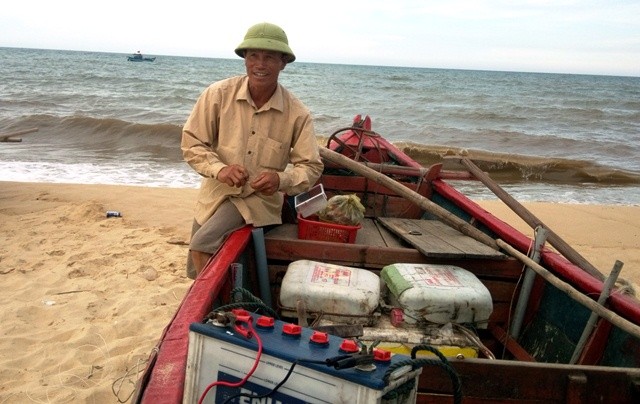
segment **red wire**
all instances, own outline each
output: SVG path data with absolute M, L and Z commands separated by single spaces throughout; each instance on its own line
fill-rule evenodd
M 253 365 L 251 369 L 241 381 L 233 383 L 224 381 L 218 381 L 214 382 L 207 386 L 207 387 L 202 394 L 197 404 L 202 404 L 208 392 L 214 387 L 218 386 L 222 386 L 234 388 L 239 387 L 245 384 L 255 371 L 260 361 L 263 345 L 262 347 L 262 342 L 259 336 L 255 331 L 251 322 L 249 321 L 247 326 L 251 334 L 251 336 L 255 337 L 258 346 L 257 355 Z

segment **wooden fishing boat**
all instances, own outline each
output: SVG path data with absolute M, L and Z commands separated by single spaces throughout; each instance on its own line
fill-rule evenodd
M 223 372 L 209 363 L 223 361 L 222 355 L 212 354 L 204 341 L 213 340 L 242 347 L 247 356 L 271 355 L 259 362 L 256 372 L 281 361 L 321 376 L 323 364 L 296 363 L 297 348 L 278 341 L 284 337 L 272 331 L 258 331 L 251 325 L 279 315 L 279 326 L 303 322 L 301 345 L 313 345 L 313 338 L 329 334 L 327 346 L 359 336 L 358 351 L 349 357 L 352 368 L 377 357 L 387 351 L 400 367 L 410 364 L 401 386 L 370 387 L 385 390 L 375 397 L 330 396 L 342 387 L 324 387 L 324 402 L 483 402 L 628 403 L 640 401 L 640 305 L 637 300 L 610 287 L 621 266 L 618 262 L 607 279 L 560 238 L 507 195 L 468 159 L 454 158 L 465 171 L 444 170 L 441 163 L 425 169 L 372 130 L 370 119 L 357 116 L 352 125 L 333 134 L 321 152 L 326 167 L 320 181 L 327 195 L 357 194 L 367 211 L 353 242 L 300 235 L 300 217 L 285 206 L 283 224 L 267 231 L 248 226 L 233 233 L 192 285 L 150 357 L 146 370 L 140 379 L 132 402 L 148 403 L 211 402 L 220 395 L 203 393 L 202 378 L 214 382 Z M 471 317 L 457 322 L 456 317 L 477 300 L 464 300 L 454 287 L 449 293 L 454 299 L 454 312 L 445 312 L 445 320 L 426 321 L 419 316 L 438 312 L 417 310 L 418 322 L 412 326 L 408 308 L 397 310 L 399 297 L 362 322 L 346 315 L 347 321 L 334 320 L 331 310 L 318 307 L 329 301 L 343 299 L 336 285 L 321 303 L 294 306 L 283 301 L 285 281 L 294 266 L 310 262 L 317 267 L 346 268 L 379 276 L 400 263 L 422 270 L 456 268 L 473 275 L 490 294 L 490 315 L 480 315 L 481 307 L 473 306 Z M 525 235 L 477 205 L 450 185 L 452 179 L 478 179 L 486 184 L 537 230 L 535 238 Z M 387 368 L 382 380 L 389 384 L 390 365 L 374 361 L 372 374 L 360 369 L 331 370 L 331 380 L 343 379 L 352 384 Z M 263 385 L 284 392 L 302 371 L 286 382 L 287 365 L 262 374 Z M 228 311 L 239 284 L 257 298 L 241 299 L 252 312 L 257 302 L 266 305 L 262 317 L 242 311 Z M 288 398 L 254 398 L 248 392 L 240 402 L 287 402 Z M 417 340 L 398 335 L 428 328 Z M 394 316 L 379 334 L 375 330 L 387 315 Z M 404 385 L 414 389 L 402 396 L 391 394 Z M 313 390 L 313 382 L 297 388 L 299 393 Z M 265 344 L 259 349 L 252 337 L 262 335 Z M 305 354 L 324 355 L 307 347 Z M 376 338 L 374 343 L 361 341 Z M 243 372 L 250 374 L 250 365 Z

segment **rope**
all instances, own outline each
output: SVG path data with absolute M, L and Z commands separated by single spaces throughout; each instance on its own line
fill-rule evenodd
M 219 311 L 229 311 L 240 308 L 255 312 L 261 311 L 269 315 L 274 318 L 279 318 L 276 312 L 264 303 L 262 300 L 255 296 L 249 291 L 243 288 L 234 288 L 230 294 L 233 302 L 219 307 L 207 314 L 203 320 L 204 323 L 214 318 Z M 234 297 L 239 293 L 241 297 L 237 299 Z

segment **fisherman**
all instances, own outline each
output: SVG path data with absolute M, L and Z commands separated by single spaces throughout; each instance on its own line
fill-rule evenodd
M 323 169 L 311 114 L 306 106 L 278 82 L 280 72 L 295 59 L 286 34 L 279 26 L 265 22 L 251 26 L 234 52 L 245 60 L 246 74 L 213 83 L 201 94 L 183 128 L 181 146 L 185 161 L 203 178 L 196 204 L 186 275 L 194 280 L 231 232 L 248 224 L 259 227 L 282 223 L 281 214 L 285 194 L 292 195 L 307 191 L 316 183 Z

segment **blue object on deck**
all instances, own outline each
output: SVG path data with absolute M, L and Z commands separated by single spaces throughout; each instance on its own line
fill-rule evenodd
M 272 308 L 272 301 L 267 263 L 266 246 L 265 248 L 264 232 L 262 228 L 256 228 L 252 230 L 252 236 L 254 244 L 257 266 L 258 280 L 261 298 L 268 307 Z

